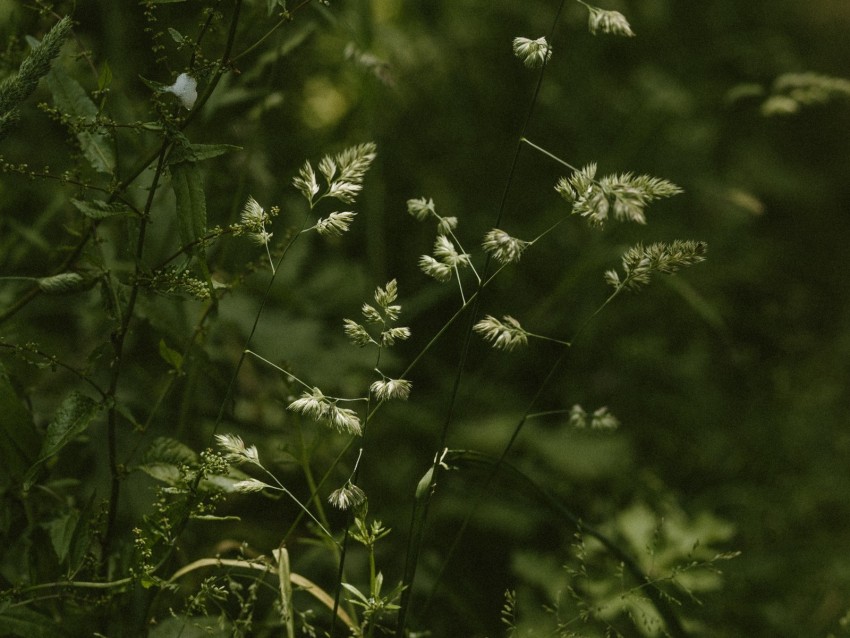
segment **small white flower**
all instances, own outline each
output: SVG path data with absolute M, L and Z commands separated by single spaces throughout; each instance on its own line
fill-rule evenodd
M 403 379 L 391 379 L 387 378 L 382 380 L 373 382 L 369 388 L 379 401 L 384 401 L 392 399 L 397 399 L 406 400 L 409 396 L 412 386 L 410 381 Z
M 594 35 L 599 31 L 610 34 L 631 37 L 635 36 L 627 20 L 623 14 L 617 11 L 610 11 L 604 10 L 594 7 L 588 7 L 589 11 L 589 30 Z
M 244 493 L 252 493 L 261 491 L 266 488 L 272 487 L 263 482 L 253 478 L 243 480 L 233 484 L 232 488 L 235 492 Z
M 488 315 L 483 319 L 474 325 L 473 330 L 480 335 L 486 340 L 491 342 L 494 348 L 507 351 L 511 351 L 520 345 L 526 346 L 528 333 L 521 326 L 517 320 L 508 315 L 503 316 L 504 321 L 500 321 L 492 316 Z
M 312 205 L 313 197 L 319 192 L 319 187 L 317 182 L 315 173 L 309 161 L 306 161 L 299 171 L 299 175 L 293 179 L 293 184 L 304 196 Z
M 349 204 L 354 202 L 357 196 L 362 189 L 362 184 L 342 181 L 336 181 L 331 184 L 327 192 L 327 197 L 332 197 Z
M 330 404 L 319 388 L 314 387 L 311 393 L 304 392 L 299 399 L 292 402 L 288 407 L 289 410 L 300 413 L 316 420 L 320 420 L 324 418 L 330 408 Z
M 370 335 L 363 326 L 349 319 L 344 319 L 344 331 L 347 337 L 358 347 L 363 347 L 374 342 Z
M 441 217 L 438 223 L 438 228 L 437 232 L 442 235 L 447 235 L 453 231 L 457 227 L 458 223 L 458 217 L 450 216 L 448 217 Z
M 446 282 L 452 279 L 452 271 L 451 267 L 427 255 L 421 255 L 419 262 L 419 267 L 425 274 L 432 277 L 441 282 Z
M 419 221 L 423 221 L 433 214 L 435 214 L 435 205 L 433 199 L 417 198 L 419 199 L 409 199 L 407 202 L 408 213 Z
M 227 459 L 231 461 L 247 461 L 259 465 L 258 452 L 256 446 L 246 447 L 241 437 L 230 434 L 217 434 L 215 437 L 218 444 L 226 453 Z
M 411 334 L 409 327 L 394 327 L 381 333 L 381 342 L 383 346 L 393 346 L 396 341 L 402 341 L 408 339 Z
M 178 97 L 181 103 L 186 109 L 191 110 L 198 96 L 197 89 L 197 80 L 186 73 L 181 73 L 177 78 L 174 84 L 164 89 L 164 91 L 172 93 Z
M 330 214 L 327 218 L 320 219 L 315 226 L 316 231 L 323 236 L 341 236 L 344 232 L 348 231 L 351 223 L 356 215 L 354 212 L 335 212 Z
M 241 214 L 241 220 L 242 224 L 255 231 L 259 231 L 268 220 L 268 216 L 262 206 L 250 195 Z
M 458 253 L 452 241 L 444 235 L 438 235 L 436 239 L 433 254 L 437 258 L 443 263 L 450 267 L 464 266 L 469 264 L 469 255 L 464 253 Z
M 332 492 L 328 499 L 329 503 L 335 507 L 342 510 L 346 510 L 352 507 L 357 507 L 363 503 L 366 499 L 365 493 L 362 489 L 350 482 L 350 479 L 343 487 Z
M 335 405 L 330 405 L 324 420 L 330 425 L 340 432 L 356 435 L 362 435 L 362 427 L 358 416 L 353 410 L 346 408 L 340 408 Z
M 522 37 L 516 37 L 513 41 L 513 51 L 516 57 L 522 60 L 523 64 L 529 68 L 539 68 L 551 58 L 552 50 L 545 37 L 541 37 L 535 40 Z
M 398 291 L 397 280 L 393 279 L 386 284 L 385 288 L 378 287 L 374 295 L 375 301 L 381 306 L 386 309 L 391 303 L 397 299 Z
M 582 429 L 587 427 L 587 414 L 581 405 L 575 403 L 570 410 L 569 415 L 569 425 L 574 428 Z
M 618 428 L 620 424 L 619 420 L 612 414 L 608 410 L 608 408 L 603 406 L 594 411 L 591 422 L 591 428 L 596 429 L 609 430 L 613 430 Z
M 482 246 L 487 253 L 502 264 L 515 263 L 519 262 L 522 254 L 529 244 L 528 242 L 512 237 L 507 233 L 499 229 L 492 229 L 485 236 Z

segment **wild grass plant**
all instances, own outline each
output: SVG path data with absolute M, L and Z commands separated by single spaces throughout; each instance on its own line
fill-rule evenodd
M 40 210 L 25 228 L 17 217 L 5 224 L 2 291 L 3 521 L 1 628 L 8 635 L 416 635 L 447 630 L 437 621 L 451 567 L 477 520 L 505 496 L 527 503 L 566 538 L 560 565 L 529 548 L 515 554 L 516 583 L 507 582 L 502 618 L 507 635 L 686 635 L 699 628 L 696 596 L 720 586 L 716 563 L 733 556 L 712 547 L 730 538 L 732 527 L 708 514 L 693 518 L 674 502 L 630 503 L 599 517 L 576 510 L 566 496 L 511 459 L 519 441 L 540 423 L 560 437 L 615 437 L 621 420 L 607 407 L 553 402 L 550 389 L 592 324 L 659 278 L 704 261 L 708 246 L 700 240 L 644 238 L 583 284 L 600 292 L 597 307 L 565 331 L 550 334 L 523 318 L 499 283 L 556 236 L 576 228 L 601 233 L 618 224 L 648 225 L 649 205 L 682 192 L 663 177 L 572 165 L 555 143 L 529 138 L 541 89 L 558 67 L 557 34 L 564 30 L 563 2 L 553 3 L 549 34 L 501 43 L 535 77 L 496 208 L 481 219 L 449 214 L 426 193 L 411 192 L 404 209 L 386 213 L 419 221 L 424 255 L 409 254 L 422 279 L 361 277 L 340 257 L 360 219 L 382 147 L 368 139 L 329 141 L 285 177 L 258 170 L 251 153 L 277 97 L 261 80 L 279 64 L 296 64 L 303 42 L 318 29 L 334 27 L 336 3 L 215 1 L 198 4 L 150 1 L 132 6 L 143 28 L 144 63 L 102 59 L 94 29 L 64 5 L 37 4 L 30 37 L 9 40 L 0 95 L 0 131 L 5 145 L 42 128 L 42 145 L 13 144 L 1 159 L 9 206 L 26 204 Z M 458 421 L 465 415 L 472 359 L 480 354 L 509 373 L 517 357 L 541 358 L 539 380 L 494 450 L 461 447 Z M 434 396 L 426 465 L 406 468 L 399 503 L 388 504 L 379 473 L 392 464 L 381 441 L 387 430 L 419 419 L 419 393 Z M 561 213 L 525 237 L 513 236 L 518 223 L 510 203 L 520 164 L 533 154 L 561 174 L 550 184 Z M 407 289 L 434 289 L 452 287 L 425 311 L 444 314 L 428 335 L 407 319 Z M 580 2 L 591 33 L 603 38 L 636 36 L 624 14 Z M 436 545 L 428 532 L 441 495 L 459 487 L 467 494 L 462 509 Z M 337 290 L 347 313 L 330 326 L 310 320 L 311 303 Z M 384 80 L 384 65 L 351 46 L 345 55 Z M 440 358 L 440 378 L 420 376 L 426 361 Z

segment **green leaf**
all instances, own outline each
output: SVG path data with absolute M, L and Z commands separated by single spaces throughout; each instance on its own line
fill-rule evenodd
M 47 76 L 47 82 L 53 96 L 56 106 L 64 113 L 87 120 L 94 120 L 98 114 L 98 109 L 81 86 L 60 67 L 54 67 Z M 115 158 L 111 142 L 108 136 L 102 133 L 89 130 L 82 130 L 76 134 L 84 155 L 95 170 L 102 173 L 112 174 L 115 164 Z
M 182 354 L 168 347 L 162 338 L 159 343 L 159 353 L 163 360 L 165 360 L 175 371 L 179 372 L 182 370 L 183 360 Z
M 184 41 L 184 36 L 180 32 L 170 27 L 169 26 L 168 31 L 175 43 L 182 44 Z
M 178 466 L 165 463 L 153 462 L 155 463 L 147 463 L 139 466 L 138 469 L 157 480 L 172 486 L 180 485 L 183 481 L 183 475 Z
M 203 256 L 203 247 L 199 244 L 194 244 L 198 240 L 203 237 L 206 231 L 206 223 L 207 219 L 203 179 L 199 167 L 193 162 L 180 162 L 171 165 L 172 185 L 176 199 L 177 207 L 178 229 L 182 245 L 187 246 L 194 243 L 192 252 L 197 255 Z
M 108 61 L 104 61 L 98 75 L 98 90 L 101 91 L 108 89 L 111 85 L 113 77 L 112 71 Z
M 143 464 L 164 463 L 175 465 L 185 464 L 192 465 L 198 463 L 198 455 L 190 448 L 184 444 L 174 439 L 167 437 L 156 437 L 143 455 L 141 461 Z
M 229 152 L 242 150 L 242 147 L 228 144 L 191 144 L 189 147 L 189 152 L 194 161 L 200 161 L 217 157 Z
M 100 220 L 117 216 L 131 216 L 136 213 L 128 206 L 120 202 L 114 202 L 110 203 L 102 200 L 93 200 L 89 201 L 76 199 L 71 199 L 71 203 L 84 215 L 89 218 L 95 220 Z
M 190 448 L 177 440 L 166 437 L 156 437 L 142 457 L 138 469 L 155 479 L 172 486 L 182 486 L 185 481 L 185 475 L 180 468 L 187 465 L 192 466 L 196 465 L 198 461 L 198 455 Z
M 280 7 L 281 11 L 286 12 L 287 10 L 286 4 L 286 0 L 267 0 L 268 4 L 268 15 L 272 15 L 276 8 Z
M 37 457 L 37 453 L 41 445 L 41 438 L 33 422 L 31 415 L 18 396 L 4 370 L 0 365 L 0 489 L 19 482 Z
M 30 468 L 25 477 L 23 487 L 26 492 L 31 487 L 40 468 L 47 460 L 56 454 L 82 432 L 86 430 L 100 409 L 100 404 L 90 398 L 73 390 L 65 399 L 57 411 L 53 421 L 49 424 L 38 458 Z
M 38 285 L 40 290 L 46 294 L 53 295 L 71 294 L 85 290 L 89 288 L 93 285 L 93 280 L 87 279 L 78 273 L 66 272 L 51 276 L 38 279 Z
M 3 631 L 3 635 L 14 636 L 25 636 L 29 638 L 52 638 L 66 634 L 57 623 L 48 617 L 22 606 L 7 606 L 0 609 L 0 625 Z
M 72 510 L 64 515 L 48 522 L 45 526 L 48 532 L 52 545 L 60 563 L 64 562 L 68 556 L 74 534 L 80 519 L 80 513 L 76 510 Z
M 415 498 L 418 500 L 423 498 L 431 487 L 434 471 L 434 469 L 432 465 L 421 478 L 418 483 L 415 492 Z

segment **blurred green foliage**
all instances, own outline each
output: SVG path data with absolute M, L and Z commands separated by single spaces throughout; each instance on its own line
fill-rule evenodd
M 564 420 L 534 420 L 508 459 L 590 522 L 602 524 L 641 556 L 657 514 L 677 533 L 741 553 L 683 611 L 698 634 L 714 636 L 824 636 L 842 631 L 838 622 L 850 608 L 850 400 L 850 298 L 843 259 L 849 237 L 850 101 L 838 99 L 785 116 L 765 116 L 759 109 L 776 78 L 791 71 L 846 76 L 850 6 L 838 0 L 683 3 L 666 0 L 606 2 L 626 15 L 638 37 L 623 39 L 588 34 L 585 8 L 568 2 L 552 39 L 553 52 L 526 136 L 576 166 L 596 160 L 602 173 L 633 171 L 668 178 L 686 193 L 652 206 L 647 227 L 613 227 L 600 234 L 575 220 L 522 258 L 483 294 L 481 313 L 511 314 L 536 333 L 568 338 L 607 296 L 601 275 L 636 241 L 703 240 L 711 247 L 707 264 L 622 297 L 590 325 L 540 402 L 541 409 L 608 405 L 624 425 L 613 437 L 564 430 Z M 459 217 L 458 237 L 470 248 L 492 226 L 537 78 L 511 55 L 512 38 L 547 35 L 558 1 L 353 0 L 312 5 L 240 58 L 185 133 L 192 142 L 235 145 L 244 149 L 204 162 L 209 225 L 233 223 L 248 195 L 281 208 L 281 236 L 303 207 L 289 181 L 304 160 L 372 139 L 379 148 L 351 232 L 342 239 L 299 244 L 284 261 L 251 348 L 310 377 L 326 391 L 356 396 L 371 378 L 371 360 L 345 342 L 340 319 L 354 315 L 375 286 L 397 277 L 405 321 L 414 334 L 381 365 L 402 369 L 456 309 L 456 288 L 436 285 L 416 269 L 418 256 L 430 251 L 434 234 L 405 214 L 406 199 L 431 196 L 441 214 Z M 539 608 L 569 584 L 575 528 L 560 523 L 507 479 L 498 479 L 469 528 L 429 607 L 424 607 L 446 551 L 484 475 L 473 470 L 447 474 L 435 498 L 413 598 L 411 626 L 441 636 L 499 636 L 503 591 L 517 588 L 529 614 L 525 627 L 537 626 Z M 129 459 L 158 435 L 175 436 L 197 451 L 208 445 L 221 398 L 252 323 L 269 273 L 254 273 L 220 305 L 204 341 L 175 371 L 173 353 L 182 353 L 203 306 L 197 301 L 141 295 L 120 398 L 130 418 L 144 423 L 169 374 L 180 376 L 145 431 L 125 438 L 120 455 Z M 454 325 L 412 375 L 411 405 L 388 406 L 368 434 L 371 450 L 360 480 L 374 511 L 393 532 L 377 549 L 387 581 L 401 578 L 412 491 L 433 459 L 466 325 Z M 68 53 L 59 62 L 92 93 L 110 76 L 107 103 L 112 118 L 131 122 L 154 120 L 143 78 L 169 85 L 190 56 L 166 30 L 194 34 L 200 17 L 183 2 L 160 6 L 156 26 L 145 22 L 141 5 L 101 1 L 74 6 L 76 46 L 87 48 L 97 69 Z M 526 351 L 501 354 L 474 340 L 448 444 L 498 454 L 557 352 L 533 342 Z M 74 189 L 5 172 L 0 181 L 0 276 L 51 275 L 74 243 Z M 37 346 L 106 383 L 110 323 L 94 290 L 71 297 L 38 297 L 0 325 L 5 342 Z M 301 444 L 284 411 L 291 389 L 277 372 L 250 360 L 241 372 L 227 429 L 254 443 L 298 493 L 307 489 L 294 461 Z M 569 211 L 553 187 L 567 169 L 524 146 L 506 203 L 504 229 L 517 237 L 531 238 Z M 287 502 L 266 506 L 244 496 L 219 506 L 243 520 L 187 528 L 180 559 L 212 556 L 232 538 L 269 553 L 297 513 Z M 69 390 L 86 388 L 64 369 L 35 368 L 3 355 L 2 415 L 45 428 Z M 43 83 L 0 151 L 6 162 L 73 171 L 74 161 L 62 149 L 75 138 L 34 105 L 52 99 Z M 72 477 L 82 485 L 72 516 L 92 516 L 87 498 L 105 496 L 104 424 L 95 419 L 76 451 L 46 462 L 54 476 Z M 22 513 L 0 512 L 7 547 L 0 572 L 10 587 L 31 553 L 51 543 L 65 566 L 79 560 L 77 540 L 62 537 L 63 517 L 17 538 Z M 23 2 L 0 1 L 1 76 L 16 70 L 26 50 L 21 34 L 43 34 L 51 22 Z M 229 241 L 210 249 L 216 273 L 228 278 L 258 256 L 247 242 Z M 246 2 L 234 52 L 239 54 L 273 25 L 264 2 Z M 124 532 L 149 509 L 151 481 L 135 475 L 128 480 L 120 517 Z M 175 221 L 154 215 L 145 260 L 157 264 L 175 251 Z M 332 583 L 335 567 L 307 544 L 290 544 L 294 570 Z M 126 174 L 157 143 L 135 131 L 120 131 L 116 166 Z M 305 432 L 316 468 L 329 467 L 342 447 L 331 436 Z M 104 250 L 120 263 L 133 261 L 128 229 L 114 225 Z M 24 286 L 2 281 L 0 311 L 13 306 Z M 151 51 L 150 27 L 161 31 L 162 51 Z M 227 14 L 232 2 L 205 3 Z M 55 3 L 60 16 L 73 7 Z

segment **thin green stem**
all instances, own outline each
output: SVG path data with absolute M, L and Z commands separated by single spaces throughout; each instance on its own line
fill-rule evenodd
M 533 143 L 525 137 L 520 138 L 520 142 L 524 143 L 566 167 L 572 171 L 577 173 L 578 169 L 552 153 L 541 147 Z
M 396 632 L 398 636 L 404 636 L 418 559 L 424 534 L 428 511 L 440 468 L 439 460 L 441 451 L 445 449 L 450 426 L 453 422 L 454 410 L 467 359 L 474 326 L 482 290 L 488 274 L 492 259 L 488 254 L 478 285 L 478 289 L 470 300 L 474 299 L 458 362 L 456 375 L 449 398 L 449 406 L 440 436 L 436 454 L 431 469 L 431 485 L 422 498 L 421 507 L 418 499 L 414 504 L 412 518 L 414 528 L 410 533 L 404 572 L 403 587 L 397 621 Z M 521 128 L 498 209 L 494 226 L 499 228 L 507 205 L 508 195 L 513 185 L 522 148 L 522 144 L 538 99 L 547 67 L 547 60 L 544 58 L 533 94 Z M 553 18 L 548 41 L 551 42 L 565 4 L 566 0 L 561 0 Z

